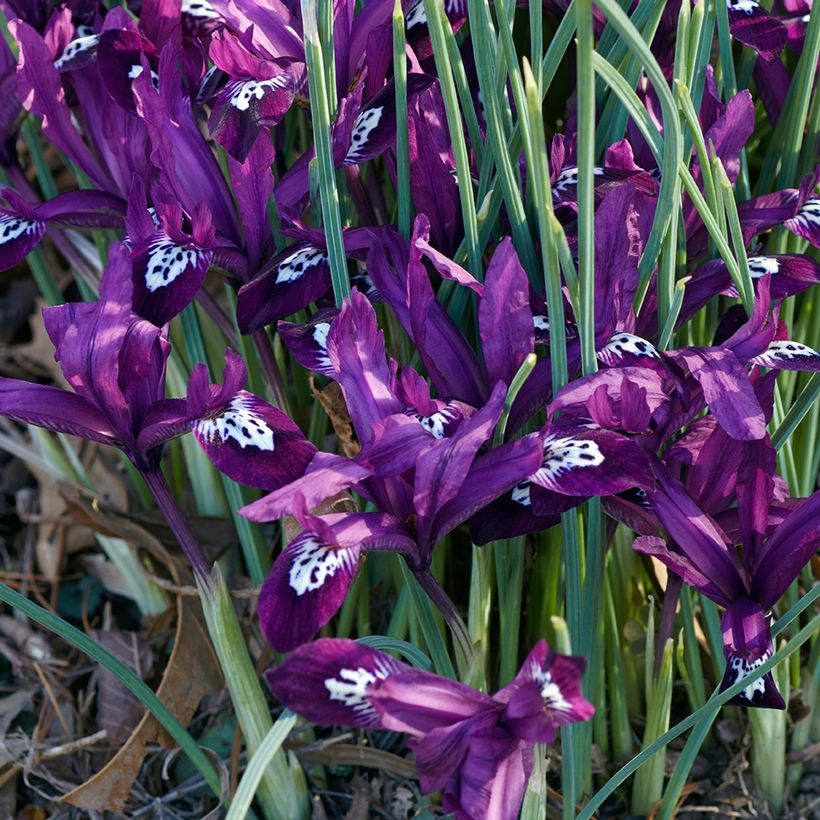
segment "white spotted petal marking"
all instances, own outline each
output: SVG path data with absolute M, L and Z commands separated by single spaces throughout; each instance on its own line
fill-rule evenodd
M 340 669 L 336 676 L 325 679 L 324 684 L 329 694 L 330 700 L 339 702 L 344 706 L 350 708 L 361 718 L 378 721 L 377 712 L 367 697 L 368 693 L 368 688 L 379 680 L 386 680 L 392 671 L 384 662 L 378 661 L 375 668 L 371 671 L 361 666 L 354 669 L 344 668 Z
M 350 146 L 344 160 L 344 164 L 354 164 L 362 159 L 364 149 L 374 129 L 378 126 L 383 116 L 384 105 L 365 109 L 359 113 L 354 122 L 352 132 Z
M 545 709 L 552 711 L 567 712 L 572 712 L 573 706 L 564 696 L 559 686 L 552 679 L 551 671 L 544 671 L 539 668 L 534 674 L 534 679 L 541 687 L 541 696 L 544 703 Z
M 754 0 L 727 0 L 727 7 L 729 11 L 737 11 L 742 12 L 747 15 L 751 15 L 761 8 L 760 7 L 759 3 Z
M 627 355 L 642 357 L 660 358 L 658 351 L 650 342 L 636 335 L 625 332 L 618 332 L 611 336 L 607 343 L 597 354 L 598 358 L 608 364 L 612 364 Z
M 553 195 L 559 197 L 565 193 L 571 187 L 577 186 L 578 182 L 578 166 L 571 165 L 564 168 L 560 171 L 552 188 Z M 596 176 L 602 176 L 605 170 L 599 166 L 593 166 L 593 174 Z
M 796 215 L 785 223 L 787 226 L 793 222 L 807 227 L 811 225 L 820 226 L 820 197 L 815 196 L 807 199 L 803 206 L 799 209 Z
M 38 229 L 39 222 L 18 216 L 8 215 L 0 217 L 0 245 L 10 243 L 24 235 L 34 234 Z
M 750 661 L 742 657 L 733 654 L 729 656 L 728 663 L 730 669 L 734 672 L 735 678 L 732 682 L 732 685 L 736 684 L 745 678 L 767 661 L 772 654 L 767 650 L 760 658 Z M 755 693 L 765 694 L 766 683 L 763 677 L 759 677 L 743 689 L 738 696 L 750 702 L 754 700 Z
M 774 368 L 785 362 L 820 360 L 820 352 L 802 343 L 786 340 L 771 342 L 766 351 L 750 360 L 751 364 Z
M 342 568 L 352 572 L 355 569 L 358 551 L 353 549 L 324 544 L 317 537 L 306 534 L 299 539 L 303 540 L 294 551 L 293 560 L 288 577 L 289 585 L 299 597 L 309 592 L 314 592 L 318 590 Z
M 144 279 L 146 288 L 152 293 L 160 288 L 168 286 L 182 275 L 189 267 L 193 267 L 205 261 L 206 252 L 195 248 L 188 248 L 178 245 L 169 239 L 162 239 L 152 244 L 148 252 L 148 259 Z
M 220 414 L 199 420 L 195 424 L 197 432 L 205 439 L 211 442 L 226 443 L 231 440 L 237 443 L 243 450 L 247 447 L 253 447 L 265 451 L 273 451 L 275 446 L 274 432 L 265 420 L 253 408 L 253 403 L 246 398 L 239 396 L 231 401 Z
M 458 414 L 450 405 L 447 405 L 436 413 L 426 416 L 419 414 L 412 414 L 420 423 L 425 430 L 438 440 L 444 439 L 447 434 L 447 425 L 456 418 Z
M 327 262 L 328 257 L 325 252 L 313 246 L 300 249 L 288 256 L 278 264 L 275 284 L 288 284 L 302 278 L 311 269 Z
M 237 81 L 228 85 L 230 91 L 229 104 L 240 111 L 247 111 L 250 107 L 253 100 L 261 101 L 269 90 L 286 87 L 290 79 L 290 75 L 286 72 L 268 80 L 259 80 Z
M 319 348 L 321 352 L 316 358 L 316 363 L 324 368 L 333 368 L 332 363 L 327 353 L 327 340 L 329 331 L 331 326 L 330 322 L 318 322 L 313 329 L 313 340 Z
M 181 9 L 181 13 L 195 18 L 206 19 L 219 19 L 220 15 L 208 0 L 182 0 Z
M 511 492 L 511 498 L 512 502 L 516 503 L 523 507 L 528 508 L 532 507 L 531 496 L 531 484 L 529 480 L 524 480 L 515 486 Z
M 94 49 L 98 44 L 100 39 L 100 35 L 93 35 L 78 37 L 67 44 L 60 57 L 54 61 L 54 68 L 59 71 L 63 68 L 72 60 L 81 53 Z
M 780 266 L 779 260 L 773 257 L 763 256 L 750 256 L 747 261 L 750 274 L 753 279 L 757 279 L 770 274 L 775 274 L 779 272 Z
M 598 466 L 604 462 L 605 458 L 598 445 L 595 441 L 587 439 L 576 439 L 569 437 L 548 436 L 544 443 L 544 459 L 540 468 L 534 475 L 547 486 L 556 484 L 558 479 L 568 471 L 581 468 Z
M 426 12 L 425 13 L 423 2 L 417 2 L 405 16 L 405 23 L 406 31 L 420 25 L 427 25 L 427 21 Z

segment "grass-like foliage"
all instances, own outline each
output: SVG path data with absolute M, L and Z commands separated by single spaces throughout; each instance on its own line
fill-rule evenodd
M 810 773 L 820 739 L 817 551 L 820 546 L 820 90 L 820 8 L 809 0 L 570 0 L 339 0 L 145 0 L 118 4 L 7 2 L 0 51 L 0 267 L 10 307 L 0 387 L 5 556 L 0 600 L 17 614 L 0 622 L 5 741 L 1 794 L 10 813 L 113 812 L 117 816 L 339 817 L 584 818 L 625 815 L 670 818 L 690 808 L 719 815 L 808 817 L 820 801 Z

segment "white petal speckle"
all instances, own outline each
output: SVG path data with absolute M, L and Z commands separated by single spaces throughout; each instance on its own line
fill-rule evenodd
M 325 252 L 317 248 L 310 246 L 299 250 L 286 257 L 277 266 L 276 284 L 287 284 L 302 278 L 310 269 L 327 263 L 328 257 Z
M 321 589 L 328 580 L 333 577 L 340 568 L 354 570 L 358 551 L 351 549 L 321 543 L 318 538 L 306 535 L 299 537 L 302 542 L 294 552 L 293 561 L 289 573 L 289 584 L 298 596 Z
M 188 269 L 204 261 L 205 257 L 205 252 L 195 248 L 191 249 L 178 245 L 168 239 L 158 241 L 152 245 L 148 253 L 148 260 L 144 279 L 146 288 L 152 293 L 162 287 L 166 287 L 176 280 Z
M 344 164 L 349 165 L 360 161 L 363 156 L 364 149 L 373 131 L 380 123 L 384 110 L 383 105 L 372 108 L 366 108 L 358 114 L 353 126 L 350 146 L 344 160 Z
M 597 353 L 597 357 L 606 364 L 613 365 L 627 355 L 642 357 L 660 358 L 658 351 L 650 342 L 633 334 L 625 332 L 619 332 L 611 336 L 606 345 Z
M 19 238 L 24 235 L 36 233 L 38 226 L 38 222 L 21 217 L 8 215 L 0 218 L 0 246 L 9 243 Z
M 537 477 L 545 487 L 555 483 L 563 474 L 571 470 L 598 466 L 604 462 L 605 458 L 598 445 L 595 441 L 587 439 L 575 439 L 568 437 L 558 437 L 548 436 L 544 444 L 544 459 L 538 471 L 534 474 L 533 478 Z
M 773 257 L 761 256 L 750 256 L 747 261 L 750 274 L 753 279 L 760 278 L 765 275 L 778 273 L 780 265 L 779 260 Z
M 235 441 L 243 450 L 247 447 L 253 447 L 265 451 L 273 451 L 275 446 L 274 433 L 264 418 L 254 411 L 249 401 L 241 396 L 232 400 L 221 414 L 211 417 L 198 420 L 195 424 L 197 432 L 204 438 L 212 442 L 226 443 L 230 440 Z
M 290 79 L 290 75 L 285 72 L 270 80 L 259 80 L 239 81 L 229 84 L 228 89 L 230 94 L 229 99 L 229 104 L 240 111 L 247 111 L 250 107 L 253 100 L 261 101 L 269 90 L 286 87 Z
M 59 71 L 64 68 L 67 64 L 81 53 L 95 49 L 100 41 L 100 35 L 92 35 L 86 36 L 82 36 L 68 43 L 60 57 L 54 61 L 54 67 Z

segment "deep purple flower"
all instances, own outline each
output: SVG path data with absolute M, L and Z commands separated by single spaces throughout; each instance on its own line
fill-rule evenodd
M 815 247 L 820 247 L 820 196 L 815 190 L 820 179 L 820 167 L 803 179 L 798 189 L 786 189 L 751 199 L 739 205 L 738 212 L 744 232 L 744 238 L 747 242 L 755 235 L 781 224 L 794 234 L 805 239 Z
M 721 686 L 721 691 L 738 682 L 771 656 L 773 649 L 768 614 L 820 545 L 820 491 L 797 504 L 785 518 L 776 518 L 770 525 L 768 513 L 773 496 L 773 476 L 768 469 L 775 460 L 765 458 L 771 444 L 737 443 L 745 452 L 736 489 L 740 532 L 731 540 L 714 518 L 706 514 L 690 496 L 679 481 L 658 467 L 659 488 L 649 496 L 649 505 L 669 535 L 669 543 L 654 536 L 642 536 L 635 541 L 633 548 L 657 558 L 689 584 L 726 609 L 722 623 L 727 666 Z M 739 705 L 785 708 L 785 704 L 769 672 L 742 691 L 733 701 Z M 723 459 L 727 452 L 710 449 L 707 454 L 713 471 L 720 473 L 719 459 Z M 741 542 L 742 553 L 739 560 L 732 543 Z
M 500 820 L 517 816 L 533 766 L 533 745 L 553 742 L 559 726 L 590 719 L 595 709 L 582 697 L 580 680 L 585 666 L 584 658 L 555 654 L 542 639 L 529 654 L 514 681 L 491 697 L 463 684 L 407 666 L 384 653 L 349 640 L 324 639 L 299 649 L 267 676 L 272 691 L 280 701 L 318 725 L 350 725 L 409 733 L 422 788 L 426 792 L 443 791 L 443 809 L 461 818 Z
M 461 402 L 432 399 L 427 386 L 412 369 L 397 375 L 386 362 L 383 338 L 377 327 L 375 313 L 365 298 L 356 292 L 329 327 L 326 355 L 345 397 L 354 429 L 363 448 L 353 461 L 319 452 L 300 478 L 242 509 L 242 514 L 255 521 L 273 520 L 303 508 L 310 509 L 334 494 L 352 487 L 382 512 L 381 529 L 365 549 L 397 549 L 389 540 L 392 532 L 412 570 L 426 578 L 435 544 L 478 510 L 538 469 L 542 448 L 540 437 L 535 434 L 481 453 L 499 420 L 506 389 L 500 381 L 487 402 L 476 410 Z M 278 649 L 282 640 L 305 641 L 316 629 L 308 624 L 324 623 L 337 610 L 354 576 L 340 572 L 328 593 L 299 600 L 299 587 L 281 582 L 290 572 L 295 553 L 288 548 L 277 560 L 267 594 L 277 596 L 277 603 L 266 606 L 266 613 L 310 606 L 315 612 L 281 634 L 278 626 L 265 627 L 271 641 Z M 341 541 L 332 534 L 313 536 L 317 562 L 336 565 Z M 332 518 L 332 531 L 348 524 L 346 516 Z M 324 574 L 315 587 L 317 592 L 331 576 Z M 319 518 L 313 518 L 311 532 L 317 532 Z M 361 523 L 354 513 L 352 523 Z
M 315 450 L 289 418 L 265 402 L 241 389 L 247 374 L 241 359 L 231 352 L 227 355 L 224 386 L 210 385 L 204 365 L 193 369 L 186 399 L 165 399 L 165 369 L 170 347 L 164 330 L 136 316 L 131 307 L 132 272 L 128 251 L 121 243 L 110 248 L 109 264 L 102 277 L 99 302 L 75 303 L 44 309 L 44 321 L 66 381 L 74 392 L 12 379 L 0 379 L 0 415 L 121 448 L 142 472 L 157 471 L 163 445 L 172 438 L 191 430 L 215 466 L 238 481 L 269 490 L 286 483 L 303 472 Z
M 15 191 L 9 188 L 0 188 L 0 198 L 8 204 L 0 209 L 0 270 L 5 270 L 14 266 L 29 254 L 41 241 L 49 225 L 80 227 L 122 227 L 124 215 L 124 203 L 119 197 L 100 191 L 82 190 L 60 194 L 45 203 L 29 203 Z
M 788 33 L 784 25 L 765 11 L 757 0 L 726 0 L 728 10 L 730 32 L 735 39 L 757 51 L 764 60 L 775 61 L 786 43 Z
M 304 67 L 300 64 L 292 69 L 293 59 L 276 59 L 254 53 L 250 29 L 241 37 L 234 36 L 225 31 L 218 32 L 211 38 L 209 55 L 219 70 L 228 75 L 228 80 L 213 102 L 209 126 L 214 139 L 237 161 L 244 162 L 254 145 L 261 129 L 279 123 L 293 101 L 295 84 Z

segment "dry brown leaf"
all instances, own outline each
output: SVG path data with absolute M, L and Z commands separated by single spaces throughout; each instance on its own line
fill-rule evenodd
M 158 511 L 148 511 L 144 513 L 123 512 L 122 508 L 108 503 L 100 497 L 64 482 L 60 487 L 62 496 L 75 519 L 99 533 L 120 538 L 134 545 L 142 547 L 166 562 L 170 561 L 170 554 L 178 554 L 178 543 L 164 518 Z M 222 548 L 236 536 L 233 524 L 223 519 L 189 516 L 188 521 L 199 543 L 208 552 L 212 549 Z M 172 547 L 170 553 L 166 546 Z M 180 555 L 179 562 L 184 565 Z
M 222 679 L 218 664 L 203 626 L 197 614 L 198 603 L 180 597 L 177 604 L 178 620 L 174 646 L 156 694 L 184 726 L 188 724 L 202 698 L 220 688 Z M 157 742 L 167 748 L 173 748 L 174 743 L 150 712 L 146 712 L 139 724 L 115 756 L 96 774 L 83 784 L 63 795 L 60 799 L 82 810 L 122 812 L 149 745 Z
M 97 673 L 97 707 L 98 723 L 106 732 L 111 747 L 117 747 L 125 741 L 139 719 L 143 709 L 142 705 L 131 692 L 115 675 L 105 668 L 100 668 Z M 153 654 L 145 643 L 140 646 L 138 633 L 127 631 L 114 631 L 100 630 L 91 633 L 91 637 L 134 671 L 140 678 L 145 679 L 150 673 L 153 663 Z
M 360 452 L 360 445 L 355 436 L 350 416 L 339 383 L 331 382 L 323 389 L 317 387 L 314 377 L 310 377 L 311 394 L 319 401 L 330 419 L 332 426 L 342 445 L 344 453 L 349 457 L 355 457 Z
M 331 496 L 318 505 L 309 510 L 313 515 L 324 515 L 338 513 L 359 511 L 358 505 L 347 491 L 343 491 Z M 294 516 L 286 516 L 282 521 L 286 541 L 290 542 L 300 534 L 303 529 Z

